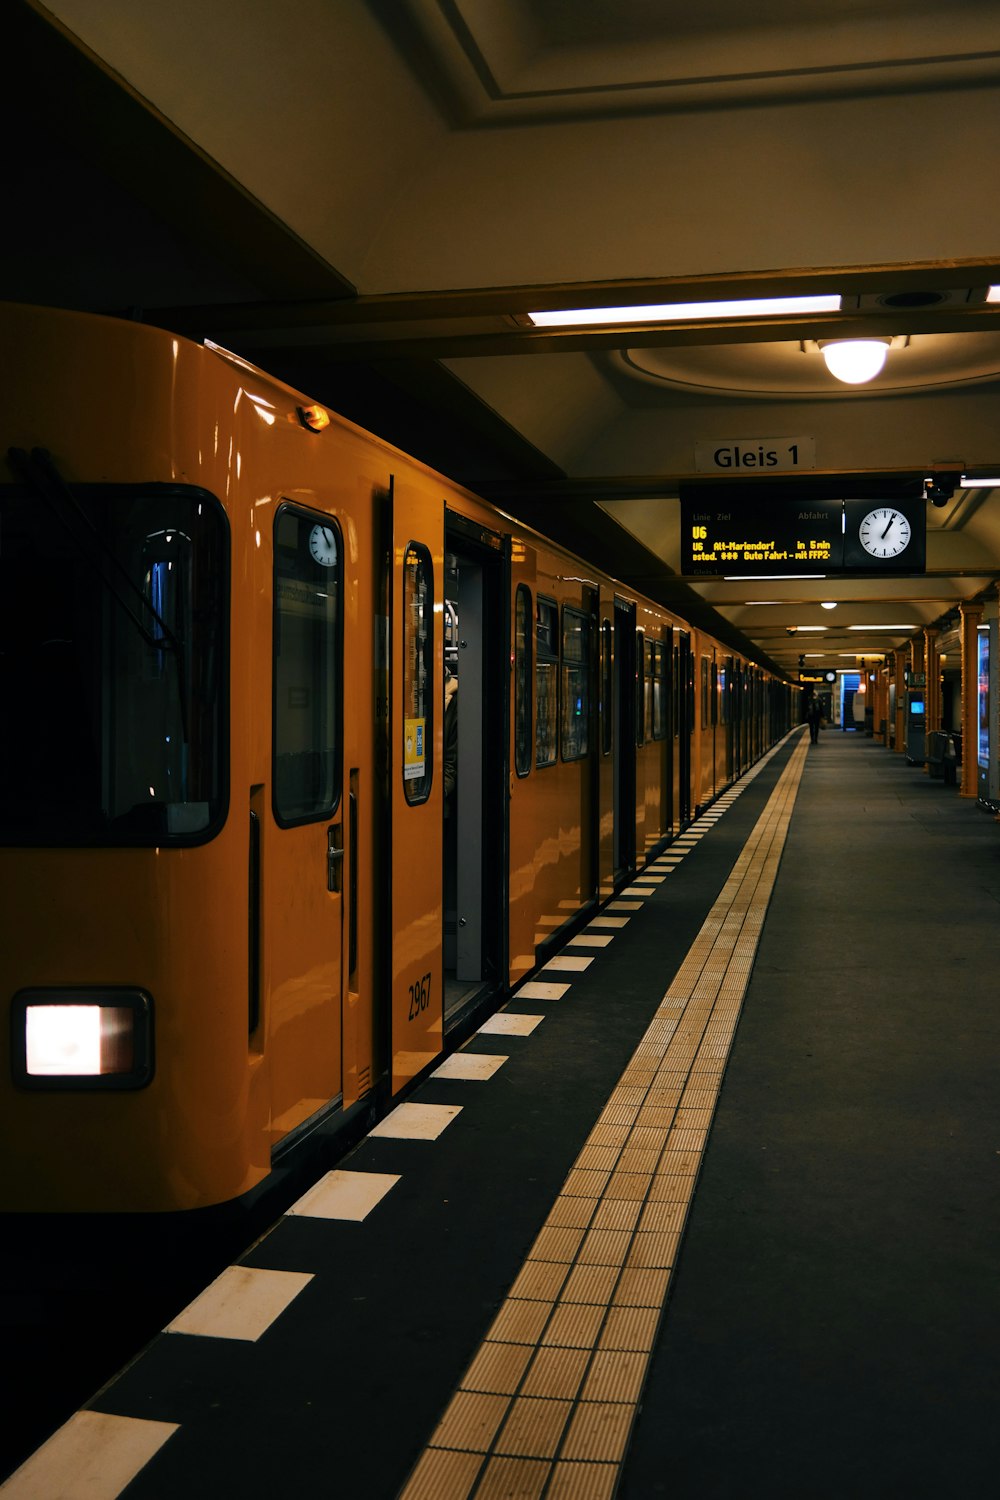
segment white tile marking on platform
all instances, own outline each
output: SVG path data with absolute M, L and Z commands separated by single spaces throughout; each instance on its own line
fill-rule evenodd
M 630 897 L 647 897 L 656 893 L 651 886 L 630 886 L 625 889 L 623 894 Z
M 538 1015 L 521 1015 L 505 1013 L 495 1015 L 487 1020 L 479 1029 L 479 1034 L 529 1036 L 545 1017 Z
M 230 1266 L 165 1328 L 165 1332 L 256 1342 L 313 1278 L 313 1274 Z
M 629 901 L 619 900 L 609 901 L 607 909 L 610 911 L 625 911 L 634 912 L 642 909 L 642 903 L 637 901 Z
M 634 877 L 635 883 L 643 883 L 656 885 L 662 883 L 666 876 L 661 875 L 652 875 L 645 873 L 641 873 Z
M 488 1081 L 508 1059 L 502 1055 L 457 1052 L 449 1057 L 435 1070 L 430 1074 L 431 1078 L 461 1081 Z
M 115 1500 L 178 1429 L 178 1424 L 82 1410 L 67 1420 L 0 1488 L 8 1500 Z
M 584 933 L 575 936 L 569 940 L 568 946 L 572 946 L 588 948 L 606 948 L 613 940 L 613 934 L 592 934 Z
M 589 925 L 590 928 L 611 928 L 620 929 L 625 927 L 630 919 L 626 917 L 597 916 L 593 919 Z
M 570 984 L 550 983 L 535 981 L 528 981 L 517 990 L 514 998 L 519 999 L 546 1000 L 559 999 L 570 990 Z
M 542 972 L 556 971 L 571 972 L 583 972 L 593 961 L 593 957 L 557 956 L 544 965 Z
M 447 1106 L 413 1103 L 402 1103 L 368 1133 L 370 1138 L 436 1140 L 461 1110 L 462 1106 Z
M 560 927 L 567 919 L 563 916 L 543 915 L 537 918 L 536 924 L 540 927 Z
M 335 1170 L 329 1172 L 286 1211 L 288 1215 L 357 1222 L 362 1222 L 400 1179 L 398 1175 L 390 1174 Z
M 560 910 L 565 910 L 576 911 L 580 909 L 582 904 L 579 900 L 568 899 L 562 900 L 558 903 Z

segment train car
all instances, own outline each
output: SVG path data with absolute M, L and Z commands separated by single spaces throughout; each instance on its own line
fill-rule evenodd
M 0 946 L 6 1025 L 0 1062 L 0 1116 L 9 1149 L 0 1172 L 0 1211 L 151 1214 L 247 1202 L 319 1123 L 371 1116 L 428 1070 L 469 1012 L 497 1004 L 552 948 L 788 726 L 787 689 L 776 683 L 765 706 L 761 671 L 429 469 L 223 350 L 122 320 L 11 305 L 0 311 L 8 373 L 1 425 L 8 472 L 0 483 L 0 666 L 5 729 L 0 752 Z

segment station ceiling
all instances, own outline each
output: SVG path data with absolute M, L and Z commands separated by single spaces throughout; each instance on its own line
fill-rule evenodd
M 991 186 L 1000 127 L 1000 8 L 991 0 L 705 0 L 696 8 L 666 0 L 277 0 L 174 0 L 170 6 L 103 0 L 11 0 L 0 16 L 0 45 L 22 88 L 4 97 L 8 214 L 0 261 L 5 297 L 130 315 L 229 347 L 470 486 L 773 666 L 849 668 L 901 644 L 926 625 L 948 626 L 961 600 L 995 596 L 1000 569 L 1000 487 L 960 488 L 960 475 L 1000 475 L 1000 306 L 987 296 L 1000 282 L 1000 201 Z M 745 455 L 795 447 L 803 465 L 779 480 L 806 498 L 842 476 L 845 493 L 891 494 L 903 479 L 934 477 L 941 504 L 927 506 L 927 567 L 922 575 L 729 580 L 682 573 L 680 489 L 720 480 L 715 454 L 742 453 L 733 505 L 738 516 L 760 514 L 763 478 Z M 616 312 L 594 325 L 535 327 L 527 315 L 543 311 L 722 302 L 803 295 L 839 297 L 834 310 L 751 315 L 729 308 L 678 321 L 662 313 L 635 324 Z M 891 341 L 884 371 L 866 386 L 842 386 L 825 369 L 820 342 L 860 336 Z

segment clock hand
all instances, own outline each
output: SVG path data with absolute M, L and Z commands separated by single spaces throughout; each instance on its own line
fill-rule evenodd
M 890 515 L 890 518 L 885 528 L 881 534 L 881 539 L 884 540 L 892 526 L 895 519 L 895 515 Z

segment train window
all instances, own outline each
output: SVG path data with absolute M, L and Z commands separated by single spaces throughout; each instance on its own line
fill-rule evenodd
M 681 675 L 681 656 L 679 644 L 675 643 L 673 647 L 673 661 L 671 707 L 671 730 L 673 739 L 678 739 L 680 734 L 680 700 L 684 687 Z
M 652 736 L 655 741 L 665 739 L 667 732 L 666 654 L 666 648 L 662 642 L 656 642 L 652 644 Z
M 635 696 L 636 734 L 636 746 L 644 745 L 646 738 L 646 694 L 645 690 L 646 672 L 645 665 L 644 632 L 640 630 L 636 632 L 636 667 Z
M 701 726 L 704 729 L 710 726 L 710 688 L 709 657 L 701 656 Z
M 647 738 L 656 738 L 654 719 L 655 643 L 651 636 L 646 634 L 644 644 L 645 661 L 644 670 L 644 725 Z
M 404 792 L 407 802 L 413 805 L 426 801 L 430 793 L 433 768 L 433 611 L 434 595 L 432 562 L 428 548 L 411 541 L 407 546 L 403 563 L 403 734 L 402 757 Z
M 162 486 L 73 486 L 77 506 L 56 509 L 44 490 L 32 495 L 21 488 L 0 490 L 0 668 L 6 717 L 0 744 L 0 842 L 19 845 L 154 846 L 205 842 L 222 825 L 228 794 L 227 721 L 228 522 L 218 502 L 201 489 Z
M 585 758 L 589 752 L 590 682 L 591 666 L 590 621 L 587 615 L 568 606 L 563 607 L 562 656 L 561 743 L 563 760 L 568 761 Z
M 515 770 L 518 776 L 525 776 L 530 772 L 532 760 L 531 729 L 532 693 L 532 640 L 531 623 L 532 615 L 531 594 L 527 586 L 520 584 L 517 588 L 515 598 L 514 685 Z
M 536 601 L 536 663 L 535 667 L 536 703 L 535 760 L 536 768 L 555 764 L 557 756 L 558 708 L 558 610 L 555 601 L 538 597 Z
M 276 822 L 285 827 L 329 817 L 340 802 L 342 643 L 342 547 L 339 529 L 332 518 L 283 505 L 276 516 L 274 538 L 273 708 L 273 754 L 272 803 Z
M 725 725 L 729 723 L 729 709 L 727 687 L 727 680 L 731 665 L 731 658 L 727 658 L 719 670 L 718 692 L 719 696 L 719 722 Z
M 601 746 L 602 754 L 609 755 L 612 750 L 613 722 L 613 628 L 610 619 L 604 619 L 601 626 L 601 700 L 600 704 Z

